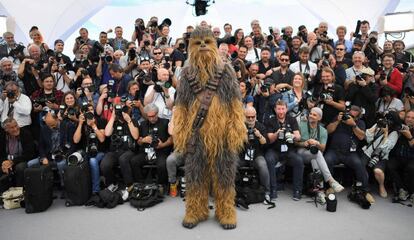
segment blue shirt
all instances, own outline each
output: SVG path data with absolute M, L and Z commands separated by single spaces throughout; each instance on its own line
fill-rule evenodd
M 344 41 L 346 48 L 346 52 L 349 53 L 352 51 L 352 47 L 353 45 L 352 41 L 348 40 L 345 39 Z M 337 45 L 339 40 L 337 40 L 338 41 L 335 41 L 334 46 L 336 49 L 336 45 Z

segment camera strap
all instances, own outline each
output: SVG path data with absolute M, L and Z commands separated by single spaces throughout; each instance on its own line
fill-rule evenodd
M 315 140 L 320 141 L 320 126 L 318 122 L 317 127 L 317 139 Z M 308 131 L 309 139 L 313 138 L 311 136 L 311 128 L 308 120 L 307 123 Z
M 214 76 L 209 79 L 203 90 L 199 82 L 194 78 L 189 80 L 190 86 L 200 102 L 200 106 L 197 112 L 197 114 L 192 126 L 192 134 L 187 144 L 187 149 L 188 153 L 195 153 L 195 148 L 196 134 L 202 126 L 206 117 L 213 98 L 215 96 L 222 74 L 224 67 L 223 65 L 219 65 Z
M 306 63 L 306 66 L 303 72 L 302 69 L 302 64 L 299 60 L 299 67 L 300 71 L 302 74 L 309 73 L 310 75 L 310 71 L 309 62 Z

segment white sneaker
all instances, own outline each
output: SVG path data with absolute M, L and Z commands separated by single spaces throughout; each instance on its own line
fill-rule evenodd
M 398 196 L 401 201 L 406 201 L 409 197 L 409 195 L 407 191 L 406 191 L 402 188 L 400 189 L 399 190 L 399 196 Z
M 323 205 L 326 204 L 325 193 L 322 191 L 318 191 L 316 194 L 316 200 L 319 204 Z
M 271 201 L 272 203 L 272 201 L 269 194 L 265 194 L 265 199 L 263 203 L 263 204 L 268 205 Z
M 344 190 L 344 187 L 335 180 L 333 180 L 330 185 L 335 192 L 338 193 Z

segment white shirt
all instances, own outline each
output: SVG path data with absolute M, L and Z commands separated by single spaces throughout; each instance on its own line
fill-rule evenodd
M 250 62 L 255 63 L 260 60 L 261 49 L 256 48 L 256 50 L 257 50 L 257 57 L 255 51 L 254 48 L 252 48 L 248 50 L 245 60 Z
M 20 128 L 21 127 L 27 126 L 32 123 L 30 114 L 32 109 L 32 105 L 31 101 L 29 97 L 21 93 L 18 99 L 18 100 L 11 104 L 14 108 L 13 113 L 13 117 L 17 122 Z M 1 122 L 3 122 L 8 117 L 8 113 L 10 105 L 7 97 L 4 101 L 0 98 L 0 104 Z
M 317 71 L 317 65 L 314 63 L 310 61 L 308 61 L 308 64 L 303 64 L 299 62 L 301 61 L 296 61 L 296 62 L 291 64 L 289 68 L 291 70 L 295 73 L 300 73 L 298 72 L 305 73 L 309 73 L 311 77 L 314 77 L 316 75 Z
M 56 89 L 62 91 L 64 93 L 65 93 L 71 90 L 69 87 L 69 86 L 65 81 L 63 77 L 60 73 L 56 72 L 57 73 L 54 73 L 55 78 L 57 82 L 56 85 Z M 68 71 L 67 74 L 70 79 L 74 79 L 75 75 L 76 74 L 72 71 Z
M 379 112 L 384 112 L 394 110 L 399 112 L 404 110 L 404 106 L 403 102 L 399 99 L 394 97 L 390 103 L 385 103 L 383 99 L 381 98 L 379 98 L 376 103 L 378 113 Z
M 171 110 L 167 108 L 166 103 L 164 99 L 165 99 L 164 93 L 155 92 L 154 94 L 153 101 L 150 103 L 153 103 L 159 108 L 158 117 L 171 120 L 172 115 L 172 111 Z M 172 101 L 174 101 L 174 95 L 176 91 L 173 87 L 171 87 L 168 89 L 168 93 Z M 145 97 L 151 92 L 153 91 L 154 85 L 150 85 L 147 90 Z

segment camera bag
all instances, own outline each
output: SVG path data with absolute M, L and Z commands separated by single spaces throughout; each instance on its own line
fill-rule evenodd
M 70 165 L 65 169 L 64 176 L 64 181 L 66 196 L 66 200 L 65 204 L 67 207 L 75 205 L 84 205 L 89 199 L 91 195 L 92 188 L 91 183 L 91 178 L 90 169 L 88 161 L 83 161 L 77 165 Z
M 138 211 L 142 211 L 159 203 L 163 201 L 163 197 L 157 184 L 153 183 L 143 183 L 135 183 L 131 192 L 129 201 L 130 201 L 131 206 L 135 207 Z
M 46 165 L 40 165 L 42 166 L 29 168 L 25 169 L 24 176 L 24 189 L 25 209 L 26 213 L 35 213 L 44 211 L 49 208 L 53 201 L 53 173 L 50 166 Z
M 12 209 L 19 208 L 21 207 L 20 203 L 22 202 L 24 198 L 23 193 L 23 188 L 21 187 L 11 187 L 11 188 L 3 193 L 1 197 L 3 200 L 4 205 L 3 205 L 5 209 Z

